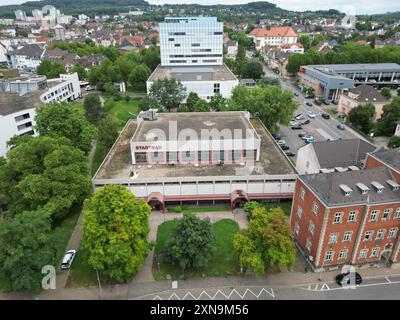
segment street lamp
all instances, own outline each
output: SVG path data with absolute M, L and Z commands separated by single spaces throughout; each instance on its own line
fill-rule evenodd
M 99 288 L 101 300 L 105 300 L 104 299 L 102 291 L 101 284 L 98 271 L 96 267 L 95 269 L 97 276 L 97 277 Z

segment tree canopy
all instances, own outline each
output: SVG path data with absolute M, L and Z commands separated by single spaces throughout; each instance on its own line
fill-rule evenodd
M 375 113 L 375 108 L 374 104 L 370 103 L 366 103 L 358 106 L 357 107 L 352 109 L 349 114 L 349 120 L 352 124 L 355 127 L 363 132 L 367 134 L 370 132 L 373 127 L 373 121 Z
M 395 131 L 397 122 L 400 121 L 400 97 L 395 97 L 390 104 L 385 105 L 383 108 L 383 112 L 380 119 L 377 122 L 376 129 L 377 133 L 388 136 L 392 136 Z
M 103 114 L 103 109 L 99 95 L 94 93 L 90 93 L 84 97 L 84 100 L 83 105 L 85 109 L 85 112 L 87 120 L 94 124 L 95 124 L 102 118 Z
M 295 246 L 290 237 L 291 233 L 290 228 L 282 209 L 278 208 L 267 210 L 263 208 L 255 208 L 251 214 L 252 218 L 249 223 L 248 228 L 240 231 L 235 235 L 234 242 L 234 247 L 238 254 L 241 267 L 245 270 L 249 268 L 257 275 L 263 274 L 267 268 L 280 268 L 284 267 L 289 269 L 293 267 L 296 259 L 296 251 Z
M 120 185 L 106 185 L 94 193 L 92 197 L 85 202 L 86 209 L 83 223 L 84 229 L 82 246 L 89 251 L 89 265 L 108 277 L 119 282 L 125 282 L 131 278 L 143 265 L 145 259 L 151 248 L 150 244 L 147 239 L 150 231 L 149 224 L 150 207 L 142 200 L 137 200 L 135 196 L 125 187 Z
M 169 111 L 172 109 L 179 108 L 186 96 L 186 88 L 182 85 L 180 81 L 177 81 L 173 78 L 169 79 L 159 79 L 154 81 L 150 89 L 149 94 L 149 98 L 152 106 L 161 109 L 165 109 Z
M 59 78 L 60 73 L 66 73 L 66 72 L 65 68 L 61 65 L 55 62 L 51 62 L 50 60 L 44 59 L 37 68 L 36 70 L 37 74 L 46 76 L 46 77 L 50 79 L 55 78 Z

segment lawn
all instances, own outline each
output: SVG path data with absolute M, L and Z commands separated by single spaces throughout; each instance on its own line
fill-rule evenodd
M 107 111 L 108 114 L 111 114 L 115 116 L 119 119 L 120 123 L 120 128 L 118 129 L 122 130 L 126 123 L 129 119 L 136 119 L 136 117 L 139 111 L 138 107 L 139 103 L 139 100 L 135 99 L 130 99 L 132 100 L 128 101 L 124 100 L 115 101 L 113 106 L 108 110 Z
M 281 208 L 284 212 L 286 216 L 290 217 L 292 202 L 293 201 L 282 201 L 279 203 L 264 203 L 263 205 L 266 209 L 275 208 Z
M 226 206 L 221 205 L 219 206 L 178 206 L 180 205 L 173 207 L 167 207 L 167 213 L 190 213 L 211 212 L 231 211 L 230 207 L 226 205 Z
M 234 221 L 229 219 L 225 219 L 217 222 L 212 225 L 212 230 L 215 236 L 215 251 L 213 257 L 206 268 L 192 269 L 186 270 L 186 277 L 194 278 L 195 277 L 218 276 L 226 276 L 235 274 L 239 274 L 240 270 L 238 258 L 234 252 L 233 245 L 233 238 L 235 233 L 239 231 L 239 225 Z M 156 280 L 161 280 L 166 279 L 168 274 L 171 275 L 171 279 L 179 279 L 182 273 L 180 267 L 161 262 L 159 266 L 160 271 L 158 271 L 157 256 L 163 251 L 172 232 L 172 230 L 177 226 L 177 220 L 165 222 L 158 227 L 157 234 L 157 238 L 155 250 L 155 257 L 153 261 L 153 274 Z

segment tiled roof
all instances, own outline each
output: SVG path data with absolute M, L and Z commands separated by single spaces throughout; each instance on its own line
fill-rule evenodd
M 379 151 L 372 153 L 372 155 L 388 165 L 400 172 L 400 147 L 395 149 L 383 151 Z
M 256 37 L 297 37 L 297 35 L 291 27 L 272 27 L 270 28 L 256 28 L 249 34 Z
M 358 96 L 354 99 L 361 103 L 362 102 L 375 102 L 384 103 L 388 102 L 388 100 L 380 94 L 380 92 L 372 86 L 364 84 L 362 84 L 350 90 L 349 92 Z

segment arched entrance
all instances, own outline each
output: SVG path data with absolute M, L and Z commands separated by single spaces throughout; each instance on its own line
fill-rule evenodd
M 230 201 L 231 199 L 231 209 L 240 208 L 242 208 L 243 207 L 245 203 L 249 201 L 247 194 L 242 190 L 236 190 L 231 193 Z
M 147 202 L 149 206 L 150 206 L 152 210 L 156 210 L 159 211 L 164 212 L 165 206 L 164 201 L 164 197 L 161 193 L 157 192 L 153 192 L 152 194 L 151 192 L 147 198 Z

